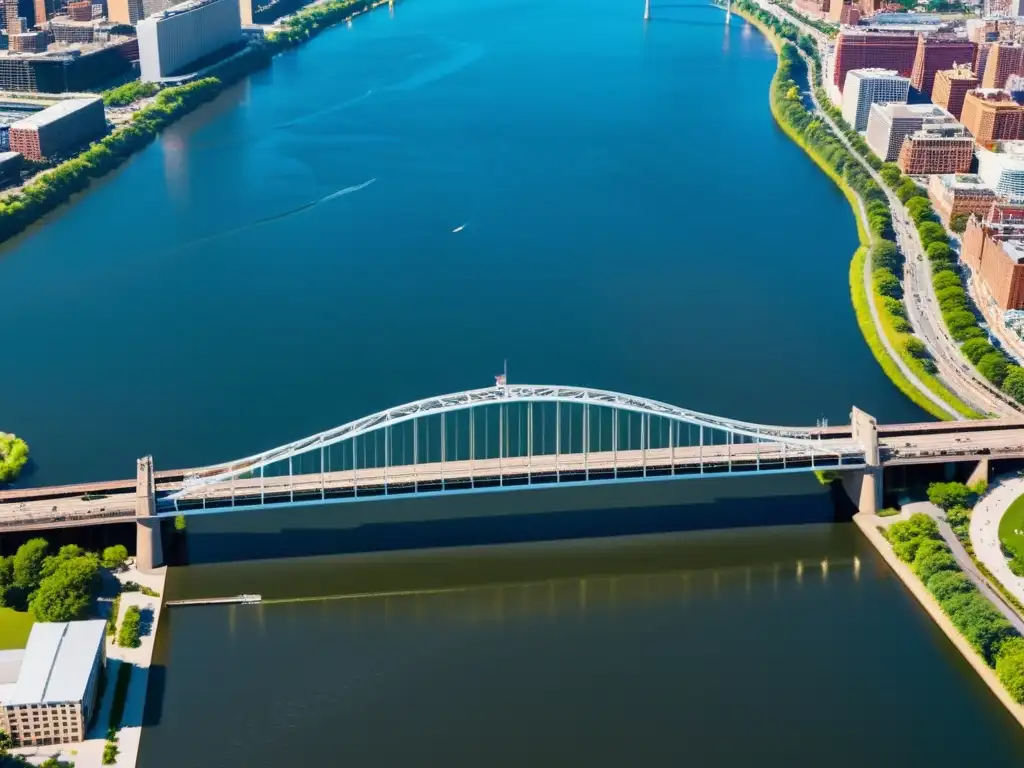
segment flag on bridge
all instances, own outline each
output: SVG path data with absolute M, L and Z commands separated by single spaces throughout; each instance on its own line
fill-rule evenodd
M 507 375 L 505 374 L 495 375 L 496 386 L 501 387 L 506 386 L 507 382 Z

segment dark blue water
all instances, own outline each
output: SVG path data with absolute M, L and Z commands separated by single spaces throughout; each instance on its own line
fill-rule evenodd
M 857 331 L 846 274 L 857 241 L 851 211 L 840 193 L 772 123 L 766 93 L 776 60 L 765 39 L 737 18 L 726 28 L 721 10 L 703 5 L 659 7 L 647 27 L 634 0 L 492 0 L 469 4 L 446 0 L 412 0 L 323 35 L 173 128 L 118 173 L 3 251 L 0 266 L 6 370 L 0 426 L 29 440 L 37 469 L 23 482 L 41 484 L 132 476 L 134 458 L 152 452 L 159 469 L 201 465 L 255 452 L 388 406 L 434 394 L 489 385 L 507 357 L 512 381 L 588 385 L 648 396 L 713 413 L 772 423 L 812 424 L 821 416 L 844 422 L 853 403 L 888 421 L 923 417 L 884 377 Z

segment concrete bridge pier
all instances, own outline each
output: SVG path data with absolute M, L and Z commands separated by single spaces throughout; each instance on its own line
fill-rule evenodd
M 851 413 L 852 438 L 864 449 L 866 467 L 858 472 L 845 474 L 843 484 L 850 498 L 857 506 L 859 512 L 866 514 L 877 514 L 882 505 L 884 480 L 880 457 L 877 420 L 854 406 Z
M 973 485 L 981 481 L 988 481 L 990 468 L 989 458 L 986 457 L 979 460 L 972 472 L 967 481 L 967 485 Z
M 155 484 L 153 470 L 153 460 L 151 455 L 137 460 L 136 527 L 137 542 L 136 549 L 136 565 L 141 572 L 149 572 L 163 564 L 160 519 L 156 516 L 155 501 Z

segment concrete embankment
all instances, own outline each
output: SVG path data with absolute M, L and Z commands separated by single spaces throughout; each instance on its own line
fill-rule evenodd
M 924 585 L 908 565 L 899 560 L 889 543 L 877 528 L 884 520 L 878 516 L 859 513 L 852 518 L 867 538 L 937 625 L 944 633 L 1019 724 L 1024 728 L 1024 707 L 1016 702 L 1005 689 L 993 669 L 989 667 L 970 644 L 956 628 Z

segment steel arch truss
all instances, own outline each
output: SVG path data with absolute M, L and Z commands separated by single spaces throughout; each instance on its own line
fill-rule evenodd
M 170 501 L 203 495 L 204 489 L 261 471 L 269 465 L 293 459 L 315 451 L 320 452 L 336 444 L 354 440 L 390 427 L 424 418 L 482 407 L 509 404 L 547 403 L 593 406 L 652 417 L 722 432 L 749 442 L 773 444 L 808 457 L 833 457 L 841 463 L 863 459 L 863 449 L 850 439 L 825 439 L 805 429 L 751 423 L 709 415 L 654 400 L 598 389 L 562 386 L 509 385 L 491 387 L 428 398 L 378 412 L 331 429 L 246 458 L 197 470 L 185 479 L 182 488 L 164 497 Z

